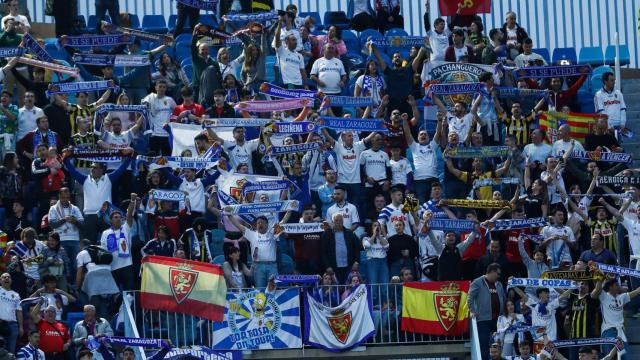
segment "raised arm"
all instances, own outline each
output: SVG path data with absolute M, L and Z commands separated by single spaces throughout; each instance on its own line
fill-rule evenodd
M 411 130 L 409 126 L 409 120 L 405 118 L 402 122 L 403 130 L 406 142 L 407 142 L 407 146 L 411 147 L 415 140 L 414 139 L 412 135 Z
M 369 37 L 369 45 L 371 52 L 375 57 L 380 67 L 381 72 L 385 71 L 387 67 L 387 65 L 384 60 L 381 56 L 378 49 L 377 49 L 376 45 L 371 42 L 371 37 Z
M 424 60 L 426 57 L 428 53 L 425 47 L 421 47 L 417 55 L 413 61 L 412 64 L 412 68 L 414 73 L 418 71 L 422 65 Z
M 244 225 L 242 225 L 237 216 L 225 212 L 224 215 L 228 217 L 229 221 L 237 228 L 241 231 L 240 232 L 244 234 L 247 229 L 246 228 Z
M 122 175 L 130 164 L 132 160 L 132 158 L 131 157 L 127 157 L 125 161 L 123 161 L 117 169 L 111 173 L 107 175 L 109 177 L 110 181 L 114 182 L 118 180 Z
M 449 171 L 457 178 L 460 178 L 462 175 L 462 171 L 461 171 L 454 166 L 452 161 L 451 158 L 447 158 L 446 161 L 446 166 Z
M 128 226 L 131 227 L 133 226 L 133 222 L 136 208 L 136 205 L 139 199 L 139 198 L 136 193 L 131 193 L 130 196 L 130 201 L 126 214 L 126 221 Z
M 438 108 L 440 112 L 441 112 L 445 117 L 448 112 L 447 108 L 446 107 L 440 98 L 436 94 L 432 94 L 432 98 L 433 102 Z

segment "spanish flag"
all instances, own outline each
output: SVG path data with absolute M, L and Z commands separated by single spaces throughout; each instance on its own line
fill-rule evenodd
M 146 256 L 142 261 L 141 307 L 145 309 L 184 313 L 215 321 L 222 321 L 223 319 L 227 289 L 223 273 L 220 267 L 212 264 L 182 259 L 158 256 Z
M 571 129 L 571 137 L 584 144 L 586 136 L 592 132 L 598 118 L 606 118 L 606 115 L 600 114 L 591 114 L 575 113 L 571 112 L 567 114 L 560 112 L 545 112 L 539 115 L 539 121 L 540 129 L 544 130 L 547 136 L 546 141 L 552 145 L 558 138 L 557 133 L 558 128 L 567 123 Z
M 468 324 L 469 312 L 467 301 L 470 281 L 450 281 L 446 282 L 429 282 L 425 283 L 415 282 L 403 284 L 402 331 L 435 335 L 443 335 L 452 336 L 461 335 L 467 332 L 469 328 Z

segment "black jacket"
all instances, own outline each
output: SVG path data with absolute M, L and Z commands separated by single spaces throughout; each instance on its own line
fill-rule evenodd
M 331 266 L 334 270 L 337 268 L 335 247 L 336 245 L 335 234 L 333 230 L 327 230 L 321 235 L 322 251 L 324 266 L 326 268 Z M 361 242 L 351 230 L 345 229 L 343 230 L 347 251 L 347 259 L 350 268 L 356 261 L 359 261 L 361 246 Z

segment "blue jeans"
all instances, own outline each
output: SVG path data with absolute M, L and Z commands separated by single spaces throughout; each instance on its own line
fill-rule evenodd
M 614 338 L 618 336 L 618 332 L 616 328 L 611 328 L 604 330 L 600 336 L 604 338 L 608 337 L 612 337 Z M 602 353 L 606 355 L 607 354 L 613 349 L 613 345 L 602 345 Z M 627 358 L 627 354 L 625 354 L 620 357 L 621 360 L 626 360 Z M 629 347 L 627 342 L 624 342 L 624 348 L 628 350 Z
M 6 350 L 11 353 L 14 354 L 16 353 L 16 345 L 19 334 L 19 324 L 16 322 L 10 322 L 8 324 L 10 332 L 5 345 Z
M 389 270 L 386 259 L 377 258 L 367 259 L 366 266 L 367 283 L 372 284 L 386 284 L 390 281 Z M 377 300 L 379 296 L 382 298 L 382 302 L 386 302 L 387 298 L 387 290 L 386 285 L 381 285 L 372 287 L 374 306 L 379 304 Z
M 105 16 L 108 10 L 111 20 L 112 24 L 116 25 L 120 25 L 119 4 L 119 0 L 95 0 L 96 15 L 97 27 L 97 33 L 102 35 L 101 26 L 101 21 L 104 20 Z
M 260 289 L 266 288 L 269 279 L 272 275 L 277 277 L 278 273 L 277 262 L 254 262 L 254 279 L 255 287 Z
M 74 240 L 72 241 L 62 241 L 61 244 L 67 253 L 70 261 L 70 268 L 76 270 L 76 256 L 79 251 L 79 240 Z M 68 277 L 69 284 L 75 284 L 75 277 L 76 273 L 72 271 L 72 274 L 66 274 L 67 279 Z

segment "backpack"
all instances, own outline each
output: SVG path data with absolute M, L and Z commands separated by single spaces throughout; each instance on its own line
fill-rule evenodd
M 113 259 L 113 255 L 106 250 L 98 246 L 90 245 L 87 249 L 92 262 L 97 265 L 110 265 Z

